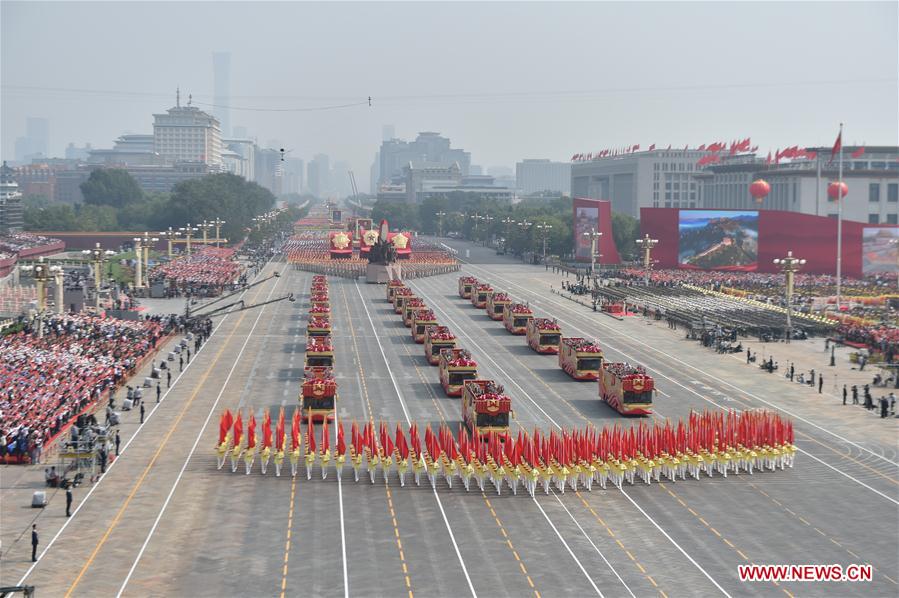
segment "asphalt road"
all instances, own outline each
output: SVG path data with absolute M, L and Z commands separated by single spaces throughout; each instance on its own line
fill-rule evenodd
M 326 478 L 267 474 L 217 470 L 214 452 L 219 414 L 225 408 L 252 407 L 260 420 L 262 410 L 295 406 L 302 369 L 310 274 L 287 269 L 284 276 L 250 291 L 254 301 L 292 290 L 299 299 L 229 316 L 200 354 L 180 389 L 108 474 L 26 579 L 44 595 L 341 596 L 587 595 L 618 596 L 761 595 L 896 596 L 899 559 L 899 472 L 895 424 L 845 411 L 729 357 L 715 355 L 657 325 L 632 317 L 620 322 L 548 293 L 558 280 L 542 269 L 495 257 L 493 251 L 468 246 L 465 271 L 531 303 L 538 315 L 558 317 L 565 335 L 597 338 L 608 357 L 646 364 L 661 390 L 655 417 L 681 418 L 692 409 L 782 408 L 795 419 L 799 452 L 793 470 L 635 486 L 614 490 L 530 496 L 473 492 L 444 484 L 401 487 L 395 472 L 389 483 L 353 482 L 349 467 L 339 482 L 332 470 Z M 332 278 L 331 293 L 340 414 L 344 421 L 458 425 L 460 401 L 444 397 L 433 368 L 385 300 L 384 287 Z M 631 423 L 598 401 L 596 383 L 574 382 L 559 369 L 556 356 L 540 356 L 457 295 L 455 274 L 411 281 L 411 285 L 477 359 L 481 375 L 503 383 L 514 402 L 516 425 L 542 428 Z M 747 564 L 873 564 L 872 583 L 741 583 L 736 567 Z

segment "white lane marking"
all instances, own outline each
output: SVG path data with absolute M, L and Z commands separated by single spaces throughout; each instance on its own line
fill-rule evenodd
M 158 526 L 173 496 L 211 418 L 236 368 L 241 362 L 241 358 L 267 306 L 262 306 L 250 331 L 247 335 L 215 399 L 179 472 L 160 510 L 120 588 L 116 595 L 120 598 L 130 580 Z M 271 289 L 265 301 L 270 299 L 283 277 L 278 279 Z
M 636 338 L 630 337 L 630 340 L 699 372 L 706 376 L 747 395 L 771 407 L 824 432 L 877 458 L 899 467 L 899 463 L 862 446 L 832 431 L 765 400 L 750 392 L 740 388 L 674 356 L 666 352 L 656 348 Z M 494 274 L 487 270 L 466 262 L 469 266 L 489 273 L 496 278 L 522 290 L 528 293 L 535 293 L 526 288 Z M 584 316 L 576 312 L 569 307 L 550 298 L 545 299 L 580 318 L 588 319 Z M 598 320 L 587 320 L 592 323 L 604 328 L 611 330 L 617 335 L 622 336 L 609 325 Z M 609 347 L 627 356 L 627 354 L 610 343 L 606 342 Z M 564 322 L 560 317 L 560 321 Z
M 600 597 L 604 596 L 582 564 L 551 520 L 537 499 L 533 497 L 534 502 L 540 510 L 544 517 L 563 544 L 566 549 L 590 583 L 593 588 Z
M 364 297 L 361 293 L 358 282 L 354 281 L 354 285 L 372 329 L 390 378 L 395 389 L 404 413 L 407 425 L 411 425 L 411 420 L 401 391 L 397 383 L 385 353 L 380 339 L 369 311 Z M 471 593 L 473 597 L 477 598 L 477 594 L 475 590 L 449 522 L 440 497 L 435 488 L 432 488 L 433 494 L 436 500 L 447 530 Z
M 557 493 L 553 490 L 552 494 L 584 536 L 588 540 L 595 550 L 625 588 L 632 598 L 636 598 L 636 597 L 629 587 L 611 564 L 585 531 L 573 515 L 560 499 Z
M 31 564 L 17 584 L 21 586 L 51 548 L 69 524 L 77 515 L 96 489 L 100 486 L 107 476 L 105 473 L 90 489 L 72 513 L 71 517 L 66 519 L 62 526 L 39 555 L 37 562 Z M 160 402 L 155 404 L 153 408 L 145 418 L 144 424 L 140 424 L 134 433 L 121 450 L 119 455 L 107 468 L 107 474 L 113 469 L 128 448 L 142 430 L 144 425 L 148 424 L 155 412 L 167 398 L 169 394 L 176 386 L 182 377 L 196 360 L 196 358 L 188 363 L 175 379 L 172 384 L 161 397 Z M 196 353 L 195 357 L 208 346 L 209 342 L 231 314 L 225 314 L 213 330 L 207 340 Z M 241 300 L 250 289 L 246 289 L 240 296 Z M 262 275 L 261 270 L 256 278 Z
M 620 491 L 671 543 L 692 563 L 700 570 L 707 579 L 709 579 L 722 594 L 730 598 L 730 594 L 720 586 L 702 566 L 698 563 L 678 544 L 673 540 L 670 535 L 652 519 L 627 493 L 622 487 Z
M 683 548 L 675 542 L 671 536 L 664 532 L 660 526 L 656 523 L 654 519 L 647 514 L 643 509 L 638 507 L 638 508 L 643 515 L 658 529 L 663 532 L 665 536 L 675 547 L 689 559 L 691 563 L 692 563 L 707 577 L 712 581 L 715 586 L 721 589 L 721 586 L 709 575 L 707 571 L 700 566 L 693 558 L 689 556 Z M 531 402 L 536 404 L 535 402 L 527 392 L 516 383 L 515 383 L 513 378 L 512 380 L 519 389 L 523 395 L 531 401 Z M 552 424 L 561 429 L 561 426 L 550 416 L 546 412 L 541 409 L 544 414 L 549 420 Z M 435 302 L 430 302 L 429 304 L 435 307 L 446 315 L 446 312 L 441 309 Z M 468 338 L 472 341 L 475 346 L 480 347 L 482 352 L 484 350 L 474 341 L 469 336 Z M 618 575 L 617 571 L 609 564 L 610 569 L 614 572 L 617 577 Z M 636 504 L 628 495 L 628 498 L 632 503 L 636 505 Z M 621 489 L 622 493 L 626 495 L 623 489 Z M 724 592 L 725 596 L 728 593 Z M 419 294 L 424 295 L 423 292 Z M 499 367 L 500 371 L 503 370 Z M 506 375 L 507 379 L 508 377 L 507 373 Z M 545 512 L 544 514 L 545 518 L 546 516 Z M 546 520 L 549 520 L 548 516 Z M 550 522 L 551 526 L 553 524 Z M 542 512 L 542 506 L 541 509 Z M 567 549 L 567 543 L 566 546 Z M 564 539 L 563 542 L 564 544 Z M 619 578 L 620 580 L 620 575 Z M 592 584 L 592 579 L 591 582 Z M 607 562 L 608 565 L 608 561 Z

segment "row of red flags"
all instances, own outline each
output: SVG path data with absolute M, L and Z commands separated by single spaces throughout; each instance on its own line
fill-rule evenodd
M 699 455 L 704 453 L 721 454 L 737 450 L 754 450 L 792 446 L 794 441 L 793 423 L 772 412 L 760 410 L 739 412 L 692 412 L 687 420 L 648 423 L 644 421 L 627 429 L 618 424 L 612 427 L 552 430 L 547 434 L 536 427 L 530 434 L 521 427 L 515 437 L 509 433 L 481 435 L 476 429 L 471 435 L 463 425 L 455 435 L 448 425 L 441 425 L 435 433 L 429 425 L 425 425 L 423 445 L 418 425 L 414 422 L 406 428 L 399 424 L 392 430 L 382 421 L 376 434 L 373 421 L 360 426 L 355 420 L 350 427 L 350 444 L 346 445 L 343 422 L 336 421 L 336 444 L 332 447 L 329 424 L 323 425 L 318 438 L 311 418 L 306 420 L 305 454 L 327 453 L 342 457 L 349 448 L 351 456 L 364 455 L 385 459 L 438 461 L 442 460 L 472 462 L 520 465 L 539 468 L 555 464 L 568 465 L 583 463 L 645 459 L 653 460 L 663 456 Z M 289 440 L 287 435 L 285 410 L 282 406 L 273 430 L 268 409 L 262 413 L 262 447 L 279 451 L 300 451 L 303 425 L 298 407 L 293 410 Z M 248 412 L 245 431 L 242 411 L 235 415 L 227 409 L 220 418 L 219 446 L 245 447 L 248 452 L 257 449 L 257 425 L 254 413 Z

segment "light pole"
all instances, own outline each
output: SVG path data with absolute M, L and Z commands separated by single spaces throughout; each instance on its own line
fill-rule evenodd
M 583 233 L 583 236 L 590 238 L 591 246 L 590 256 L 591 262 L 591 268 L 590 272 L 595 281 L 595 265 L 597 254 L 597 244 L 599 239 L 604 233 L 596 231 L 595 227 L 591 227 L 591 230 Z
M 540 224 L 536 225 L 536 228 L 541 231 L 542 236 L 543 252 L 543 263 L 546 264 L 546 244 L 548 232 L 550 230 L 554 227 L 545 221 Z
M 189 257 L 192 253 L 191 248 L 191 239 L 193 238 L 193 234 L 198 230 L 196 227 L 192 227 L 190 223 L 189 223 L 184 227 L 179 228 L 179 231 L 185 236 L 186 240 L 186 252 Z
M 210 222 L 215 228 L 216 234 L 216 247 L 220 247 L 220 242 L 221 236 L 220 232 L 221 226 L 225 224 L 226 222 L 216 217 L 216 219 Z
M 208 238 L 207 234 L 209 229 L 214 226 L 207 220 L 203 220 L 202 224 L 198 224 L 198 228 L 202 230 L 203 239 L 202 240 L 204 247 L 208 244 Z
M 651 250 L 659 243 L 659 239 L 653 239 L 647 234 L 641 239 L 637 239 L 636 242 L 641 248 L 643 252 L 643 265 L 645 272 L 645 283 L 648 287 L 650 280 L 650 274 L 652 265 L 651 258 Z
M 484 215 L 483 219 L 485 223 L 485 235 L 484 244 L 485 248 L 488 245 L 489 241 L 490 228 L 490 224 L 495 218 L 489 215 Z
M 145 277 L 147 280 L 147 286 L 149 286 L 149 254 L 151 246 L 158 242 L 159 238 L 155 237 L 151 237 L 149 233 L 145 232 L 142 238 L 143 256 L 143 260 L 145 268 Z
M 62 268 L 59 266 L 45 264 L 43 256 L 38 258 L 38 263 L 32 266 L 25 266 L 21 268 L 24 271 L 31 272 L 36 284 L 37 294 L 38 330 L 38 335 L 41 339 L 43 335 L 43 322 L 42 315 L 46 308 L 47 298 L 47 294 L 46 290 L 47 284 L 51 278 L 55 279 L 57 286 L 56 309 L 57 313 L 62 313 L 62 300 L 60 291 L 62 283 Z
M 161 231 L 159 234 L 167 240 L 167 251 L 168 257 L 170 260 L 173 256 L 173 242 L 175 238 L 179 237 L 181 233 L 175 230 L 170 226 L 166 231 Z
M 138 237 L 133 238 L 135 255 L 136 260 L 135 265 L 134 288 L 140 288 L 143 286 L 142 271 L 143 264 L 142 251 L 142 239 Z
M 115 252 L 102 249 L 99 242 L 96 242 L 95 248 L 81 251 L 85 256 L 89 256 L 93 265 L 95 286 L 95 307 L 99 313 L 100 303 L 100 290 L 102 282 L 102 276 L 103 264 L 109 256 L 115 255 Z
M 510 242 L 511 230 L 511 226 L 517 222 L 510 217 L 507 217 L 501 220 L 501 222 L 505 227 L 505 236 L 503 246 L 504 255 L 508 253 L 508 249 Z
M 443 211 L 439 211 L 434 214 L 437 218 L 438 224 L 438 237 L 443 237 L 442 226 L 442 219 L 448 214 Z
M 527 231 L 532 225 L 533 227 L 533 223 L 525 220 L 522 220 L 517 223 L 521 230 L 523 235 L 527 234 Z M 530 243 L 526 243 L 526 245 L 530 245 Z
M 794 281 L 794 274 L 806 263 L 805 259 L 796 258 L 792 256 L 792 251 L 788 251 L 786 258 L 776 258 L 772 261 L 785 275 L 785 292 L 787 305 L 786 306 L 786 323 L 787 333 L 786 342 L 790 342 L 792 335 L 791 313 L 792 311 L 792 300 Z
M 470 214 L 469 217 L 473 222 L 472 241 L 477 241 L 478 223 L 482 217 L 476 212 L 474 214 Z

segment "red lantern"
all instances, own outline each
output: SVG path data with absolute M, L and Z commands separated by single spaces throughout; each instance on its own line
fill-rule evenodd
M 749 188 L 750 193 L 755 199 L 757 203 L 761 204 L 766 196 L 770 193 L 771 188 L 769 183 L 761 178 L 752 182 Z
M 828 197 L 832 200 L 837 200 L 845 197 L 848 193 L 848 185 L 844 182 L 838 182 L 834 181 L 829 184 L 827 189 Z

